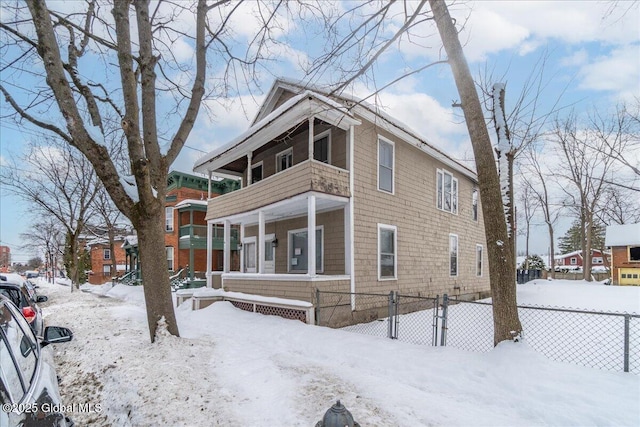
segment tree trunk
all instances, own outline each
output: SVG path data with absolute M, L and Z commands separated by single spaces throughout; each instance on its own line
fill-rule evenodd
M 554 233 L 553 226 L 550 221 L 547 222 L 550 242 L 550 277 L 555 280 L 555 261 L 554 238 Z
M 151 341 L 155 341 L 157 327 L 160 320 L 164 318 L 168 330 L 172 335 L 179 336 L 178 328 L 175 316 L 169 278 L 169 274 L 166 262 L 164 218 L 164 204 L 156 199 L 151 210 L 149 203 L 145 204 L 145 212 L 137 211 L 132 220 L 138 234 L 138 243 L 141 274 L 144 292 L 148 323 Z
M 592 248 L 593 220 L 593 215 L 590 211 L 586 214 L 587 224 L 585 231 L 585 250 L 583 253 L 583 274 L 584 280 L 591 282 L 592 280 L 592 253 L 591 246 Z
M 492 147 L 478 95 L 458 38 L 457 31 L 450 16 L 446 5 L 443 1 L 429 0 L 434 16 L 454 77 L 462 103 L 462 107 L 474 152 L 484 219 L 487 242 L 491 289 L 493 301 L 494 344 L 507 340 L 512 340 L 522 332 L 522 327 L 518 316 L 515 283 L 515 263 L 507 229 L 499 181 Z

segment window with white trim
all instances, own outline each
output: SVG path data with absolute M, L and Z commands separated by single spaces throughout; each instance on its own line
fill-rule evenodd
M 103 259 L 106 260 L 110 260 L 111 258 L 111 250 L 107 248 L 104 248 L 103 251 Z
M 277 172 L 283 171 L 292 166 L 292 148 L 287 149 L 281 152 L 276 155 L 276 168 Z
M 172 232 L 174 229 L 174 208 L 172 207 L 166 207 L 165 210 L 165 231 L 168 232 Z
M 576 265 L 577 263 L 577 258 L 573 257 L 571 258 L 570 259 L 570 264 L 572 265 Z
M 472 194 L 472 217 L 474 221 L 478 221 L 478 198 L 479 194 L 477 188 L 474 188 Z
M 437 208 L 441 210 L 457 214 L 458 210 L 458 180 L 450 173 L 444 170 L 438 169 L 437 172 Z
M 255 273 L 257 266 L 257 251 L 256 236 L 253 237 L 245 238 L 242 249 L 244 253 L 244 271 L 250 273 Z
M 167 248 L 166 246 L 166 252 L 167 266 L 168 270 L 173 271 L 174 271 L 174 249 L 172 246 L 168 246 Z
M 329 164 L 331 155 L 331 135 L 330 131 L 326 131 L 316 136 L 314 140 L 314 158 L 315 160 Z
M 397 227 L 392 225 L 378 224 L 378 280 L 390 280 L 397 279 Z
M 478 277 L 482 277 L 483 263 L 482 264 L 483 256 L 483 246 L 481 245 L 476 245 L 476 276 Z
M 378 190 L 393 193 L 394 191 L 394 144 L 390 141 L 385 140 L 378 136 Z
M 302 229 L 292 230 L 288 231 L 288 270 L 291 272 L 308 272 L 308 257 L 307 228 Z M 323 226 L 316 226 L 316 273 L 323 273 L 323 250 L 324 246 L 323 241 Z
M 103 275 L 111 275 L 111 271 L 112 267 L 111 264 L 104 264 L 103 267 Z
M 458 236 L 454 234 L 449 234 L 449 253 L 450 263 L 449 261 L 450 267 L 450 276 L 458 276 Z

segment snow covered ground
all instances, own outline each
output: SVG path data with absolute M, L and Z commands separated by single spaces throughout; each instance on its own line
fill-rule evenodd
M 77 425 L 106 426 L 231 426 L 313 426 L 338 398 L 362 426 L 531 426 L 535 425 L 640 426 L 640 376 L 605 371 L 552 362 L 523 344 L 504 343 L 488 353 L 471 353 L 448 347 L 429 347 L 303 324 L 299 322 L 240 311 L 224 301 L 202 310 L 191 311 L 187 302 L 176 309 L 182 338 L 162 334 L 154 345 L 149 343 L 141 287 L 92 287 L 92 292 L 69 292 L 69 286 L 41 284 L 40 293 L 50 296 L 43 308 L 48 325 L 70 326 L 76 334 L 72 342 L 53 346 L 65 404 L 101 403 L 101 413 L 70 412 Z M 519 287 L 519 303 L 640 312 L 640 288 L 624 288 L 570 281 L 540 281 Z

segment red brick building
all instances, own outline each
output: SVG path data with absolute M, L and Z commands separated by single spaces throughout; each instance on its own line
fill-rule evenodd
M 125 258 L 125 250 L 123 249 L 124 237 L 116 237 L 113 252 L 109 245 L 108 239 L 104 238 L 98 238 L 87 242 L 87 247 L 90 252 L 91 270 L 88 276 L 89 283 L 94 284 L 102 284 L 111 280 L 112 277 L 124 274 L 126 269 Z M 114 258 L 116 262 L 116 271 L 113 270 L 113 262 Z

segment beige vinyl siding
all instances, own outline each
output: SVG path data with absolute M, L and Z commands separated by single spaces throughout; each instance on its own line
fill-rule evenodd
M 485 240 L 482 213 L 480 208 L 478 221 L 473 221 L 471 200 L 474 183 L 463 175 L 452 170 L 428 155 L 369 122 L 363 121 L 362 125 L 356 127 L 354 154 L 355 160 L 355 230 L 356 292 L 386 292 L 393 290 L 433 295 L 446 293 L 453 294 L 458 286 L 460 294 L 489 290 L 488 274 L 476 277 L 476 243 L 487 247 Z M 397 281 L 379 281 L 377 277 L 377 223 L 397 226 L 398 251 L 397 256 Z M 394 194 L 385 193 L 377 190 L 377 149 L 378 135 L 395 142 Z M 436 206 L 436 171 L 439 167 L 450 172 L 458 181 L 458 214 L 438 210 Z M 458 274 L 455 278 L 449 275 L 449 233 L 457 234 L 459 239 Z M 483 253 L 483 265 L 487 266 L 486 255 Z
M 318 213 L 316 217 L 316 226 L 323 226 L 324 252 L 323 256 L 324 268 L 323 274 L 328 275 L 342 275 L 345 273 L 344 250 L 344 209 L 327 212 Z M 286 274 L 288 265 L 288 231 L 300 229 L 307 227 L 307 216 L 287 220 L 265 223 L 265 234 L 274 234 L 278 241 L 278 246 L 276 247 L 275 274 Z M 253 226 L 245 228 L 245 237 L 257 236 L 258 226 Z

